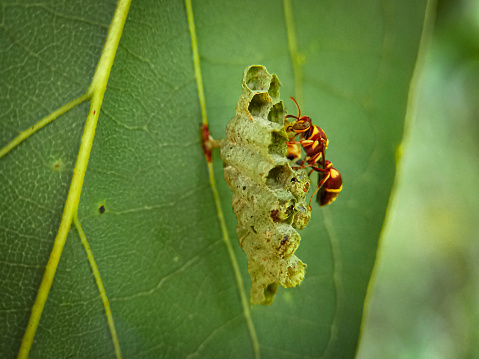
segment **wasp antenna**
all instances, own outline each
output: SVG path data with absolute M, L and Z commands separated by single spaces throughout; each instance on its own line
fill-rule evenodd
M 295 97 L 290 97 L 291 99 L 296 105 L 298 109 L 298 118 L 297 116 L 298 120 L 301 116 L 301 112 L 300 108 L 298 104 L 294 98 Z
M 292 115 L 286 115 L 285 118 L 296 118 L 294 119 L 299 120 L 299 117 Z

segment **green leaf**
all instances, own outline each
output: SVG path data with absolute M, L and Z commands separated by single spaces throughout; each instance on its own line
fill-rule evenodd
M 236 240 L 236 221 L 231 208 L 231 192 L 224 181 L 219 153 L 214 153 L 213 163 L 227 229 L 244 284 L 240 287 L 224 240 L 198 136 L 201 114 L 187 13 L 183 2 L 136 1 L 131 5 L 111 73 L 96 70 L 116 4 L 86 0 L 77 3 L 63 2 L 3 3 L 0 9 L 0 148 L 59 108 L 84 95 L 90 100 L 76 105 L 0 157 L 0 353 L 7 358 L 17 356 L 38 293 L 49 294 L 30 349 L 31 358 L 90 358 L 115 356 L 112 334 L 97 282 L 78 230 L 81 226 L 94 256 L 110 305 L 123 357 L 207 358 L 284 357 L 350 358 L 355 354 L 362 315 L 362 309 L 395 172 L 395 152 L 402 137 L 409 85 L 416 60 L 427 1 L 363 1 L 359 3 L 334 1 L 194 2 L 193 11 L 210 130 L 216 138 L 224 137 L 226 124 L 234 114 L 244 68 L 258 62 L 282 79 L 281 96 L 291 114 L 297 110 L 288 97 L 296 96 L 303 112 L 324 129 L 329 138 L 328 157 L 343 175 L 344 187 L 337 201 L 326 208 L 314 207 L 311 222 L 301 233 L 302 243 L 296 253 L 308 265 L 302 285 L 292 289 L 280 288 L 273 305 L 248 307 L 241 303 L 250 286 L 246 259 Z M 75 201 L 70 208 L 66 197 L 81 191 L 77 228 L 71 227 L 50 289 L 40 286 L 65 213 L 75 216 Z M 84 132 L 95 135 L 83 186 L 70 187 Z M 96 116 L 99 89 L 107 83 L 90 81 L 101 72 L 108 82 L 95 133 L 87 123 Z

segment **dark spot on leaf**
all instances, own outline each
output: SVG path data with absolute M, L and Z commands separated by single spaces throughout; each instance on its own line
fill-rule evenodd
M 255 226 L 251 226 L 252 231 L 256 234 L 257 232 L 254 227 Z
M 54 170 L 60 170 L 64 167 L 62 161 L 59 159 L 54 162 L 53 161 L 52 168 Z
M 246 186 L 243 186 L 243 190 L 246 190 Z
M 99 213 L 101 214 L 105 213 L 105 206 L 103 205 L 102 204 L 99 208 Z

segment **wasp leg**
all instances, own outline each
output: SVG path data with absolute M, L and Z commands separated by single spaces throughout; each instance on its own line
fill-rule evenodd
M 317 168 L 313 168 L 313 170 L 315 170 L 319 172 L 325 173 L 326 175 L 321 181 L 318 185 L 316 189 L 312 195 L 308 203 L 308 206 L 311 211 L 312 209 L 312 208 L 310 204 L 312 199 L 321 188 L 328 179 L 330 176 L 330 171 L 323 169 Z
M 303 165 L 302 165 L 299 167 L 293 167 L 291 168 L 296 170 L 300 169 L 303 169 L 307 167 L 313 167 L 313 170 L 320 171 L 322 171 L 322 169 L 315 167 L 317 164 L 317 162 L 310 163 L 306 162 L 303 161 Z M 324 170 L 324 171 L 328 172 L 325 170 Z

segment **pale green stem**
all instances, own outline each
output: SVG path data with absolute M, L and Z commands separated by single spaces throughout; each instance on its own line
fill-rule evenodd
M 85 94 L 64 105 L 41 120 L 32 126 L 22 132 L 8 144 L 0 150 L 0 158 L 1 158 L 14 148 L 20 144 L 24 140 L 54 120 L 61 115 L 67 112 L 71 109 L 80 104 L 86 100 L 88 100 L 90 96 L 87 94 Z
M 214 176 L 213 164 L 208 161 L 208 168 L 210 184 L 212 191 L 222 232 L 223 239 L 229 255 L 236 281 L 245 319 L 249 332 L 253 347 L 254 354 L 256 359 L 260 358 L 259 342 L 258 341 L 255 328 L 252 319 L 248 300 L 245 292 L 241 274 L 229 236 L 223 213 L 219 194 L 217 190 L 216 182 Z M 198 47 L 191 0 L 185 0 L 188 21 L 191 37 L 195 76 L 197 83 L 198 93 L 202 116 L 202 123 L 208 125 L 204 92 L 200 66 Z
M 192 46 L 194 68 L 200 105 L 202 117 L 202 124 L 208 124 L 205 99 L 204 90 L 202 79 L 198 48 L 197 44 L 197 40 L 192 6 L 191 0 L 186 0 L 185 2 L 190 33 Z
M 303 104 L 303 93 L 302 88 L 303 84 L 302 69 L 302 56 L 298 53 L 294 23 L 292 9 L 291 0 L 283 0 L 284 13 L 288 42 L 289 50 L 292 62 L 294 78 L 294 91 L 296 100 L 300 106 Z
M 73 222 L 76 228 L 80 238 L 83 245 L 87 254 L 93 274 L 97 284 L 101 299 L 103 303 L 107 319 L 111 334 L 116 356 L 117 359 L 121 359 L 122 357 L 118 338 L 114 324 L 114 322 L 110 306 L 103 283 L 100 276 L 100 273 L 96 264 L 93 254 L 89 245 L 85 234 L 78 219 L 78 215 L 75 211 L 73 218 Z
M 86 95 L 91 99 L 89 112 L 84 129 L 71 183 L 61 221 L 45 271 L 44 276 L 40 285 L 20 348 L 17 358 L 27 358 L 48 296 L 71 224 L 78 207 L 82 187 L 95 133 L 97 122 L 110 72 L 128 12 L 131 0 L 119 0 L 114 14 L 96 71 Z

